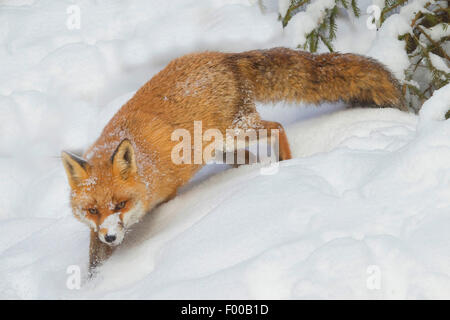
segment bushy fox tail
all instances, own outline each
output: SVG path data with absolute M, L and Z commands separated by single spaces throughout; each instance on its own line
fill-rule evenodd
M 334 53 L 316 54 L 284 48 L 274 48 L 266 50 L 257 50 L 234 54 L 230 54 L 227 58 L 247 82 L 248 89 L 252 91 L 254 99 L 261 102 L 285 100 L 312 103 L 327 101 L 333 102 L 341 100 L 353 104 L 369 105 L 380 107 L 392 107 L 407 111 L 406 105 L 397 80 L 382 64 L 373 59 L 355 54 L 344 54 Z

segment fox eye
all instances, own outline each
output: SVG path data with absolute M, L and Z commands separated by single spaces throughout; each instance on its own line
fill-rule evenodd
M 114 211 L 118 211 L 124 208 L 126 204 L 126 201 L 122 201 L 116 205 L 114 209 Z
M 89 213 L 94 215 L 97 214 L 98 214 L 98 210 L 95 208 L 89 208 L 88 211 Z

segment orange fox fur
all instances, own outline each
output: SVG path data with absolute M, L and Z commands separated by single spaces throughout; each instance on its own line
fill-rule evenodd
M 328 53 L 316 55 L 305 52 L 283 48 L 238 53 L 227 53 L 211 52 L 189 54 L 174 60 L 137 91 L 133 98 L 126 103 L 109 122 L 98 139 L 87 151 L 82 159 L 63 151 L 63 161 L 72 191 L 71 202 L 74 215 L 91 227 L 90 263 L 92 267 L 110 254 L 115 243 L 108 235 L 112 229 L 122 232 L 157 205 L 174 197 L 179 187 L 189 181 L 201 165 L 174 164 L 171 159 L 171 150 L 177 142 L 171 141 L 171 134 L 175 129 L 184 128 L 193 133 L 193 121 L 202 121 L 203 131 L 213 127 L 223 132 L 230 128 L 280 128 L 280 159 L 285 160 L 291 158 L 288 142 L 282 126 L 278 123 L 262 120 L 256 110 L 254 101 L 268 102 L 281 100 L 314 103 L 325 101 L 344 101 L 350 104 L 358 103 L 380 107 L 392 107 L 407 111 L 396 79 L 382 65 L 373 59 L 353 54 Z

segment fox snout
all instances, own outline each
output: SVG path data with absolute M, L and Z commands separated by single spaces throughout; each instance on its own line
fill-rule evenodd
M 123 240 L 125 233 L 125 229 L 123 223 L 120 218 L 120 214 L 114 214 L 107 217 L 100 226 L 98 234 L 99 239 L 103 242 L 111 246 L 115 246 L 120 244 Z

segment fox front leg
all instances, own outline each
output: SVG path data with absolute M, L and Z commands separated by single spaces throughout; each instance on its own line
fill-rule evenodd
M 106 260 L 110 257 L 114 249 L 114 248 L 100 241 L 95 231 L 91 230 L 90 238 L 89 257 L 89 279 L 93 276 L 95 272 L 95 268 L 100 265 Z

